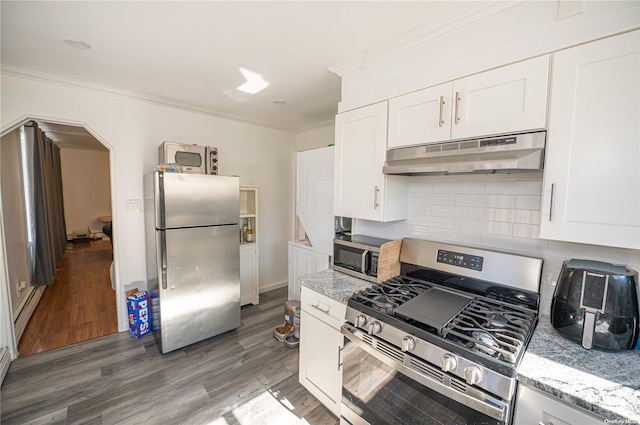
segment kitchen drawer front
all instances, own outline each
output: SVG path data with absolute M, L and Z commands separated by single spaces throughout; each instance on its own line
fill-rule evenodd
M 323 294 L 321 294 L 307 287 L 302 287 L 301 292 L 301 309 L 306 312 L 324 322 L 338 330 L 344 322 L 346 314 L 346 305 Z

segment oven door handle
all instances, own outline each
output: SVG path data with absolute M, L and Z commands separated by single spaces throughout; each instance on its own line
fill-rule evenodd
M 358 335 L 365 333 L 360 330 L 346 323 L 341 328 L 341 332 L 345 337 L 359 348 L 371 355 L 375 358 L 407 376 L 415 380 L 426 387 L 475 410 L 500 421 L 506 421 L 509 413 L 509 405 L 498 399 L 493 397 L 486 393 L 476 390 L 470 386 L 467 387 L 467 392 L 476 391 L 483 396 L 483 400 L 468 395 L 450 387 L 408 366 L 410 355 L 399 350 L 394 350 L 393 346 L 385 343 L 385 353 L 389 349 L 397 351 L 398 356 L 404 358 L 403 362 L 391 358 L 383 352 L 376 349 L 378 342 L 378 338 L 366 335 L 374 341 L 370 345 L 361 340 Z M 343 363 L 348 359 L 346 350 L 343 354 Z M 451 379 L 448 375 L 444 374 L 444 379 Z

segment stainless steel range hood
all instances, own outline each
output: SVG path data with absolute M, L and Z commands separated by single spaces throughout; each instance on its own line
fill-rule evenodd
M 543 166 L 546 131 L 495 136 L 484 138 L 423 145 L 388 150 L 385 165 L 383 169 L 383 174 L 406 175 L 450 174 L 457 173 L 482 173 L 528 171 L 541 170 Z

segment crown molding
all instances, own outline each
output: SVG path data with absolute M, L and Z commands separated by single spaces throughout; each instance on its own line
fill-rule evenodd
M 414 78 L 387 85 L 374 90 L 363 90 L 360 96 L 339 102 L 338 113 L 382 101 L 423 88 L 432 86 L 476 73 L 546 54 L 550 54 L 561 50 L 611 36 L 640 29 L 640 2 L 638 5 L 598 19 L 545 34 L 488 54 L 462 61 L 446 68 L 433 70 L 426 74 L 422 73 Z
M 355 71 L 364 69 L 370 64 L 382 61 L 414 46 L 436 40 L 446 34 L 450 34 L 460 30 L 473 23 L 484 20 L 517 6 L 522 0 L 515 1 L 481 2 L 447 17 L 427 26 L 422 26 L 402 36 L 381 45 L 368 50 L 352 58 L 329 67 L 328 69 L 339 76 L 345 75 Z
M 104 85 L 71 79 L 62 76 L 6 65 L 2 65 L 0 69 L 0 74 L 40 82 L 50 83 L 55 85 L 118 96 L 145 102 L 157 105 L 169 107 L 189 112 L 199 113 L 223 119 L 231 120 L 275 130 L 283 131 L 294 134 L 301 130 L 274 126 L 264 122 L 248 119 L 243 117 L 177 101 L 166 98 L 143 94 L 138 92 L 120 89 Z

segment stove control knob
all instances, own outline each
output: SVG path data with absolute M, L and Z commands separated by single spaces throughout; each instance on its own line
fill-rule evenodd
M 401 351 L 406 352 L 412 350 L 415 348 L 415 341 L 412 337 L 408 336 L 405 336 L 402 341 Z
M 474 385 L 482 381 L 483 376 L 482 372 L 479 367 L 475 366 L 467 366 L 464 370 L 464 376 L 466 381 L 468 385 Z
M 380 332 L 382 327 L 380 323 L 377 321 L 370 323 L 369 332 L 368 332 L 371 336 Z
M 362 328 L 366 325 L 367 321 L 367 320 L 366 316 L 362 315 L 359 315 L 354 318 L 354 325 L 357 327 Z
M 441 369 L 445 372 L 449 372 L 455 370 L 457 366 L 457 361 L 455 356 L 451 354 L 445 354 L 441 356 L 440 361 L 440 365 Z

